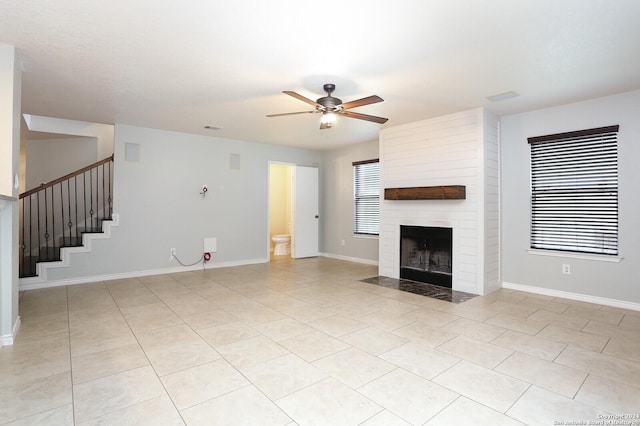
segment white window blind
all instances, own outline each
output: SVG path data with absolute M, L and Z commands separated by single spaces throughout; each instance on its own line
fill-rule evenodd
M 619 125 L 607 127 L 529 138 L 531 153 L 531 248 L 612 255 L 618 255 L 618 183 L 617 160 L 617 134 Z
M 359 234 L 368 234 L 379 235 L 379 216 L 380 204 L 379 200 L 380 186 L 379 159 L 353 163 L 354 177 L 354 233 Z

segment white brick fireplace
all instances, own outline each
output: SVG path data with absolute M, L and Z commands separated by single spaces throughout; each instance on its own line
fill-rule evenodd
M 403 188 L 460 185 L 465 186 L 466 199 L 453 199 L 381 200 L 381 217 L 379 247 L 379 275 L 399 279 L 400 267 L 400 225 L 453 228 L 452 243 L 453 258 L 452 271 L 452 289 L 477 294 L 486 294 L 500 287 L 499 245 L 500 241 L 499 158 L 499 139 L 498 118 L 483 108 L 468 111 L 384 129 L 380 136 L 380 164 L 382 188 Z

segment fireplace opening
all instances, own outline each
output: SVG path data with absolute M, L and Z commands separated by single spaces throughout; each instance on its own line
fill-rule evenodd
M 452 288 L 452 228 L 409 226 L 400 226 L 400 278 Z

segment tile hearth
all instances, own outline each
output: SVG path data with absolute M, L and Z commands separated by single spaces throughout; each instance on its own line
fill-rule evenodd
M 411 293 L 458 304 L 474 298 L 476 295 L 469 293 L 453 290 L 445 287 L 403 279 L 397 279 L 381 276 L 370 277 L 361 281 L 367 283 Z
M 446 425 L 457 424 L 546 425 L 564 421 L 595 423 L 604 416 L 638 413 L 640 391 L 640 312 L 504 289 L 457 304 L 361 281 L 376 274 L 377 267 L 321 257 L 82 284 L 20 292 L 21 325 L 13 346 L 0 347 L 0 424 L 73 426 L 107 424 L 174 425 L 246 424 L 259 425 Z

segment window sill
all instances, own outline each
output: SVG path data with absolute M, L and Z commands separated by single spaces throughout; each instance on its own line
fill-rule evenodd
M 354 239 L 355 238 L 368 239 L 379 239 L 379 235 L 371 234 L 353 234 Z
M 534 255 L 569 258 L 596 261 L 619 263 L 624 258 L 620 256 L 601 255 L 584 253 L 565 252 L 548 250 L 536 249 L 527 249 L 528 253 Z

